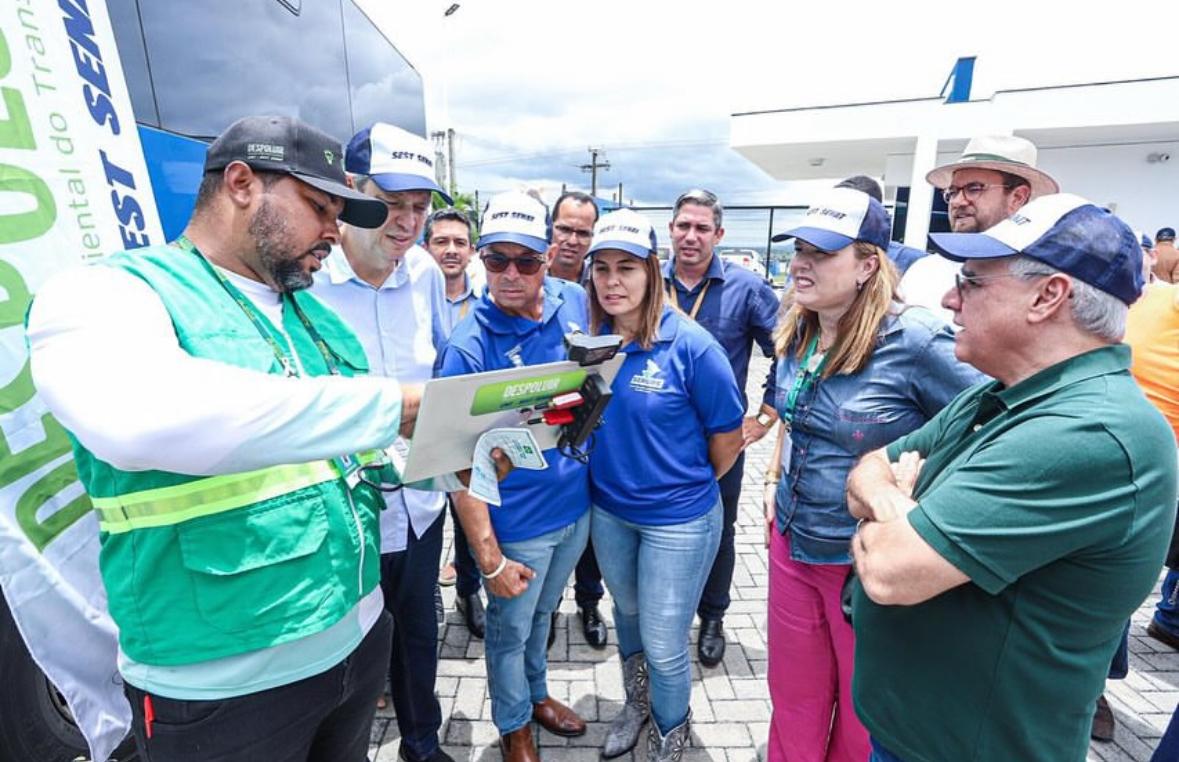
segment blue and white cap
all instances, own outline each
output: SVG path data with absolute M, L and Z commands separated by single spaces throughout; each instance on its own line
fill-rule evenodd
M 509 191 L 492 196 L 485 207 L 481 218 L 478 245 L 482 249 L 492 244 L 505 242 L 522 245 L 539 254 L 547 253 L 550 241 L 550 223 L 547 206 L 530 194 L 520 191 Z
M 1040 196 L 1019 209 L 1014 215 L 982 233 L 946 233 L 929 235 L 932 245 L 942 256 L 955 261 L 996 258 L 1022 254 L 1044 263 L 1131 304 L 1140 296 L 1143 287 L 1142 264 L 1143 254 L 1140 242 L 1129 226 L 1113 214 L 1074 194 L 1060 193 Z
M 593 240 L 586 256 L 591 256 L 596 252 L 604 250 L 620 250 L 644 260 L 657 252 L 657 239 L 655 230 L 646 216 L 629 209 L 620 209 L 603 216 L 595 225 Z
M 438 193 L 448 205 L 454 202 L 436 181 L 432 148 L 424 138 L 393 125 L 378 122 L 356 134 L 349 143 L 345 156 L 345 169 L 351 173 L 370 176 L 379 188 L 387 192 L 428 191 Z
M 794 238 L 801 240 L 823 251 L 837 251 L 856 241 L 864 241 L 887 251 L 890 239 L 891 221 L 884 207 L 872 197 L 858 190 L 838 187 L 824 191 L 807 210 L 801 225 L 774 236 L 773 242 Z

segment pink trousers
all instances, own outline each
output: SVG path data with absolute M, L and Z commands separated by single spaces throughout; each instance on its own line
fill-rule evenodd
M 790 559 L 788 538 L 774 530 L 769 555 L 768 646 L 768 681 L 773 710 L 766 762 L 866 762 L 870 753 L 869 734 L 855 715 L 851 695 L 854 643 L 853 631 L 840 612 L 840 592 L 850 566 L 809 564 Z

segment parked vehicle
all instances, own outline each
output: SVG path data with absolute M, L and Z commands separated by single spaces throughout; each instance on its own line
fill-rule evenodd
M 720 252 L 720 256 L 726 261 L 735 264 L 739 265 L 759 274 L 764 275 L 764 265 L 758 252 L 752 249 L 733 249 Z

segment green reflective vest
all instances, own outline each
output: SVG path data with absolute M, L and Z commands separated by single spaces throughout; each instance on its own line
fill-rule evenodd
M 73 437 L 78 472 L 98 514 L 101 533 L 100 567 L 123 651 L 137 662 L 156 665 L 189 664 L 264 648 L 314 634 L 334 624 L 377 584 L 379 577 L 378 514 L 384 503 L 379 493 L 362 484 L 350 490 L 335 462 L 326 461 L 270 467 L 248 472 L 201 477 L 156 471 L 126 472 L 102 461 Z M 103 261 L 142 279 L 155 291 L 168 311 L 180 346 L 193 356 L 273 374 L 284 373 L 272 347 L 238 303 L 245 300 L 232 286 L 222 284 L 194 250 L 166 246 L 119 253 Z M 288 354 L 293 349 L 307 375 L 329 374 L 329 361 L 341 375 L 364 374 L 368 366 L 362 347 L 347 325 L 309 293 L 300 292 L 283 299 L 283 327 L 294 346 L 272 329 L 272 336 Z M 310 332 L 292 305 L 292 301 L 315 330 Z M 269 328 L 267 319 L 251 307 L 254 318 Z

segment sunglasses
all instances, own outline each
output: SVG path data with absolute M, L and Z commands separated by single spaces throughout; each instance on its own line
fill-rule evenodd
M 498 273 L 506 272 L 510 265 L 514 264 L 518 274 L 527 276 L 537 274 L 546 261 L 540 257 L 532 256 L 510 257 L 500 253 L 482 254 L 481 259 L 485 267 L 489 272 Z

